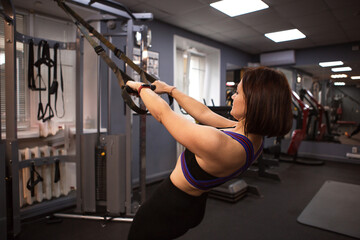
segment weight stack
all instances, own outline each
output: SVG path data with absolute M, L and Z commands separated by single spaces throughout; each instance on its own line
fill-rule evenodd
M 95 149 L 95 187 L 96 201 L 106 201 L 106 149 L 105 145 L 100 144 L 102 145 L 97 145 Z

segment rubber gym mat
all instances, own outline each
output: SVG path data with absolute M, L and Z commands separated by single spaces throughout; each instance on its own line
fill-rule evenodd
M 333 181 L 326 181 L 297 219 L 300 223 L 346 235 L 360 239 L 360 185 L 351 184 Z

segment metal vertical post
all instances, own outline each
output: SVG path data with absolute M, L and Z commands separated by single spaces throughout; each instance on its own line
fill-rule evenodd
M 146 114 L 141 114 L 140 117 L 140 155 L 139 160 L 140 158 L 139 167 L 139 177 L 140 197 L 140 204 L 144 203 L 146 199 Z M 141 107 L 142 109 L 144 105 L 141 100 Z
M 125 201 L 126 215 L 129 216 L 133 215 L 131 206 L 132 198 L 132 176 L 131 171 L 132 149 L 132 113 L 130 108 L 126 104 L 126 166 L 125 195 Z M 130 18 L 127 22 L 127 32 L 126 55 L 131 59 L 133 59 L 133 49 L 134 45 L 133 32 L 133 20 Z M 133 76 L 133 70 L 130 66 L 126 66 L 126 72 L 129 76 Z
M 7 220 L 8 236 L 15 236 L 20 233 L 20 215 L 19 192 L 19 181 L 17 137 L 17 113 L 16 88 L 17 90 L 16 81 L 16 40 L 15 36 L 16 28 L 15 11 L 12 2 L 9 0 L 1 0 L 5 14 L 8 18 L 5 24 L 5 89 L 6 105 L 5 109 L 6 115 L 6 147 L 5 152 L 6 172 L 7 212 Z
M 76 91 L 76 144 L 76 183 L 77 187 L 76 204 L 76 212 L 82 212 L 83 208 L 83 196 L 82 191 L 83 191 L 82 187 L 83 185 L 82 180 L 81 167 L 81 136 L 83 133 L 83 58 L 84 52 L 83 39 L 81 36 L 79 31 L 77 31 L 76 46 Z
M 108 82 L 107 80 L 108 86 L 108 90 L 107 94 L 108 96 L 107 113 L 108 117 L 107 115 L 108 120 L 107 125 L 107 132 L 109 135 L 112 134 L 111 123 L 111 104 L 112 86 L 111 87 L 112 83 L 111 79 L 112 73 L 112 72 L 111 68 L 108 68 Z M 112 58 L 112 51 L 109 50 L 108 52 L 109 58 Z M 112 38 L 110 35 L 108 41 L 112 42 Z
M 6 192 L 6 169 L 5 150 L 4 143 L 2 139 L 1 122 L 1 118 L 0 121 L 0 196 L 4 196 L 0 198 L 0 239 L 7 239 L 7 212 L 6 201 L 7 197 Z M 4 24 L 6 24 L 6 20 L 4 20 Z M 1 91 L 1 84 L 0 86 L 0 93 Z M 0 100 L 0 106 L 1 104 L 1 98 Z
M 0 239 L 7 239 L 7 230 L 6 203 L 6 191 L 5 172 L 5 168 L 6 164 L 5 159 L 5 150 L 3 142 L 1 139 L 1 124 L 0 126 L 0 197 L 1 195 L 0 199 Z
M 147 114 L 142 114 L 144 115 L 140 115 L 140 151 L 139 174 L 140 196 L 140 204 L 144 203 L 146 199 L 146 120 Z M 142 32 L 140 51 L 140 57 L 141 61 L 140 62 L 140 66 L 141 68 L 146 70 L 147 66 L 147 41 L 145 40 L 147 37 L 147 29 L 146 26 Z M 143 110 L 144 109 L 146 108 L 144 104 L 140 98 L 140 106 Z M 145 82 L 147 81 L 143 79 L 141 79 Z M 140 77 L 143 78 L 143 76 Z

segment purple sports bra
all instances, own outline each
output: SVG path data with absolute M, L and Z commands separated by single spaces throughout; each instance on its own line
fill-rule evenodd
M 226 182 L 234 178 L 245 171 L 254 161 L 261 153 L 263 149 L 263 143 L 255 155 L 253 145 L 249 139 L 244 135 L 229 131 L 222 131 L 240 143 L 244 148 L 246 152 L 246 161 L 244 165 L 239 169 L 233 173 L 228 176 L 224 177 L 216 177 L 204 171 L 198 164 L 195 157 L 195 154 L 187 149 L 181 154 L 181 165 L 183 173 L 188 182 L 193 186 L 199 189 L 204 190 L 209 190 Z

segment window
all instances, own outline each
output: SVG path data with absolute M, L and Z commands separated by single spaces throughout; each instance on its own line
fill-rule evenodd
M 216 106 L 220 106 L 220 50 L 204 44 L 178 36 L 174 36 L 174 85 L 181 91 L 187 94 L 201 102 L 205 101 L 208 105 L 212 105 L 212 101 Z M 175 111 L 180 112 L 180 111 L 175 104 Z
M 17 119 L 18 129 L 25 129 L 29 127 L 29 113 L 28 109 L 29 99 L 28 93 L 26 90 L 25 74 L 24 47 L 24 43 L 16 42 L 16 72 L 17 90 Z M 5 108 L 6 104 L 5 99 L 5 43 L 4 18 L 0 17 L 1 24 L 0 25 L 0 80 L 1 84 L 0 88 L 1 90 L 1 123 L 2 131 L 4 131 L 6 127 L 6 117 Z M 24 32 L 24 16 L 17 13 L 16 18 L 17 32 Z
M 201 56 L 197 56 L 192 54 L 189 55 L 191 56 L 187 59 L 190 61 L 189 70 L 189 85 L 188 83 L 189 89 L 189 95 L 192 97 L 201 101 L 202 93 L 203 92 L 201 86 L 203 86 L 204 82 L 205 70 L 205 57 Z

